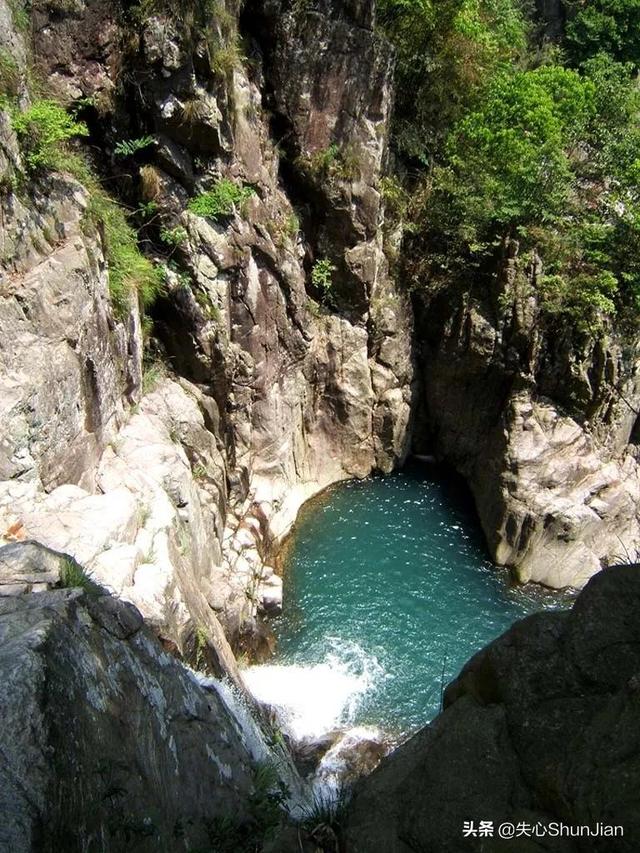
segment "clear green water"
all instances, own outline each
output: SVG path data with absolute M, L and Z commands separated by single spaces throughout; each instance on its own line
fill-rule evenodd
M 470 499 L 460 483 L 427 463 L 417 465 L 388 477 L 349 482 L 333 488 L 304 509 L 286 559 L 284 612 L 275 625 L 278 643 L 276 657 L 269 667 L 254 668 L 256 682 L 262 673 L 268 694 L 289 689 L 308 697 L 308 707 L 298 708 L 296 713 L 313 717 L 321 703 L 330 702 L 328 723 L 372 724 L 403 736 L 430 720 L 439 711 L 442 681 L 450 681 L 470 656 L 520 618 L 539 609 L 567 605 L 558 596 L 536 589 L 510 588 L 507 573 L 490 564 Z M 339 694 L 331 705 L 331 690 Z M 264 697 L 278 704 L 277 695 Z

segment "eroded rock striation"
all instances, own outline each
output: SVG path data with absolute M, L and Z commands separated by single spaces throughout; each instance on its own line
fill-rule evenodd
M 258 729 L 248 733 L 240 727 L 228 694 L 219 684 L 205 688 L 156 639 L 135 607 L 96 589 L 56 589 L 22 593 L 15 588 L 18 582 L 39 586 L 54 584 L 67 557 L 37 545 L 21 543 L 0 548 L 0 739 L 2 755 L 0 766 L 0 849 L 13 851 L 138 850 L 142 851 L 210 849 L 215 825 L 250 823 L 257 762 L 275 759 L 295 792 L 296 778 L 284 755 L 273 756 Z M 13 571 L 14 595 L 8 595 L 6 580 Z
M 628 565 L 605 570 L 591 580 L 568 612 L 541 612 L 522 620 L 472 659 L 445 692 L 443 713 L 390 756 L 357 788 L 346 822 L 346 848 L 354 853 L 407 853 L 411 851 L 501 850 L 518 851 L 632 851 L 638 848 L 640 763 L 638 737 L 640 645 L 639 636 L 640 566 Z M 507 841 L 497 836 L 497 826 L 504 822 L 549 828 L 552 822 L 596 828 L 598 824 L 623 827 L 623 836 L 558 837 L 547 831 L 542 837 L 524 833 Z M 463 823 L 473 821 L 477 829 L 481 820 L 493 822 L 495 837 L 463 837 Z

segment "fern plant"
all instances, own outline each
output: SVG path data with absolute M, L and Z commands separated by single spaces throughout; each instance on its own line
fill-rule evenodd
M 155 143 L 155 137 L 150 135 L 146 135 L 141 137 L 119 141 L 114 148 L 114 155 L 117 157 L 126 157 L 134 155 L 135 153 L 148 147 Z

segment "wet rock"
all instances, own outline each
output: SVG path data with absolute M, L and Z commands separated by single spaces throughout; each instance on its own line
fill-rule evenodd
M 358 781 L 372 772 L 391 748 L 390 739 L 381 730 L 369 727 L 356 727 L 334 734 L 334 739 L 321 756 L 314 773 L 314 784 L 318 789 L 333 792 L 349 791 Z
M 336 729 L 316 737 L 303 739 L 299 741 L 291 741 L 291 745 L 293 756 L 297 766 L 302 774 L 307 775 L 314 774 L 323 757 L 336 743 L 342 737 L 342 730 Z
M 263 612 L 269 615 L 278 615 L 282 610 L 283 588 L 283 583 L 282 579 L 272 571 L 267 575 L 264 570 L 258 586 L 257 597 L 259 609 Z

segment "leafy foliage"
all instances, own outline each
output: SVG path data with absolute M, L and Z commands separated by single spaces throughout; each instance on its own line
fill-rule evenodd
M 485 238 L 497 227 L 503 231 L 512 231 L 521 223 L 555 221 L 564 211 L 569 198 L 573 176 L 570 163 L 570 150 L 579 140 L 594 110 L 594 84 L 573 71 L 557 66 L 544 66 L 535 70 L 500 74 L 496 76 L 478 108 L 470 112 L 454 126 L 446 142 L 446 165 L 436 173 L 435 185 L 444 198 L 438 201 L 440 205 L 451 205 L 460 236 L 471 245 Z M 447 214 L 443 227 L 450 227 L 451 215 Z
M 148 307 L 162 290 L 164 282 L 160 270 L 140 251 L 136 232 L 129 223 L 127 213 L 104 189 L 83 157 L 69 149 L 67 142 L 75 137 L 88 135 L 86 124 L 77 121 L 54 100 L 34 100 L 25 110 L 11 109 L 11 120 L 19 140 L 23 156 L 30 170 L 35 173 L 54 170 L 70 173 L 87 188 L 89 199 L 86 214 L 101 231 L 108 267 L 110 295 L 117 315 L 125 315 L 132 293 L 137 293 L 143 306 Z
M 123 315 L 126 311 L 131 293 L 137 293 L 143 306 L 148 308 L 163 290 L 164 282 L 161 269 L 157 267 L 140 251 L 135 230 L 129 224 L 125 210 L 102 191 L 91 194 L 88 213 L 102 227 L 104 248 L 108 263 L 110 295 L 117 313 Z
M 273 831 L 278 825 L 287 809 L 287 802 L 290 792 L 286 784 L 281 778 L 276 767 L 267 760 L 256 764 L 253 771 L 253 788 L 249 798 L 249 808 L 253 822 L 265 838 L 270 836 Z
M 177 226 L 173 228 L 162 227 L 160 231 L 160 238 L 162 242 L 172 247 L 176 247 L 184 243 L 189 238 L 186 229 L 181 226 Z
M 122 140 L 115 145 L 114 150 L 115 157 L 125 157 L 134 155 L 135 153 L 148 147 L 154 144 L 155 140 L 153 136 L 148 135 L 140 137 L 126 140 Z
M 427 165 L 437 158 L 438 150 L 449 128 L 475 100 L 496 69 L 512 64 L 526 48 L 529 25 L 523 11 L 523 5 L 515 0 L 444 0 L 436 3 L 429 0 L 381 0 L 378 7 L 381 26 L 396 48 L 398 55 L 395 125 L 394 130 L 395 142 L 401 153 L 412 161 Z
M 247 185 L 240 185 L 229 179 L 221 179 L 210 190 L 195 197 L 190 200 L 188 207 L 191 212 L 201 216 L 217 220 L 232 216 L 236 210 L 249 198 L 255 193 L 254 189 Z
M 85 124 L 77 121 L 53 100 L 44 99 L 35 101 L 23 111 L 14 108 L 12 115 L 12 124 L 17 134 L 28 165 L 31 170 L 54 168 L 59 164 L 66 142 L 76 136 L 88 136 L 88 130 Z
M 505 236 L 518 238 L 523 256 L 535 252 L 543 259 L 544 273 L 537 283 L 539 300 L 549 317 L 560 315 L 582 329 L 593 331 L 604 319 L 622 311 L 640 312 L 640 213 L 638 191 L 640 172 L 640 101 L 635 76 L 640 55 L 639 0 L 596 0 L 587 4 L 567 0 L 568 19 L 564 44 L 552 49 L 537 44 L 532 10 L 519 0 L 448 0 L 439 5 L 417 0 L 382 0 L 382 24 L 399 51 L 399 95 L 395 125 L 395 145 L 411 178 L 401 189 L 391 182 L 380 188 L 389 197 L 392 214 L 410 222 L 404 230 L 412 244 L 410 277 L 423 287 L 469 276 L 482 282 L 483 270 L 495 270 L 495 257 Z
M 598 53 L 604 53 L 619 61 L 631 61 L 637 65 L 640 58 L 640 2 L 636 0 L 590 0 L 586 3 L 582 0 L 564 0 L 568 18 L 566 29 L 566 41 L 567 51 L 571 59 L 578 64 Z
M 11 11 L 12 19 L 14 25 L 20 32 L 27 33 L 31 24 L 31 19 L 24 0 L 9 0 L 8 5 Z
M 337 269 L 328 258 L 317 259 L 312 268 L 311 275 L 312 284 L 321 291 L 325 301 L 330 297 L 333 285 L 333 273 Z

